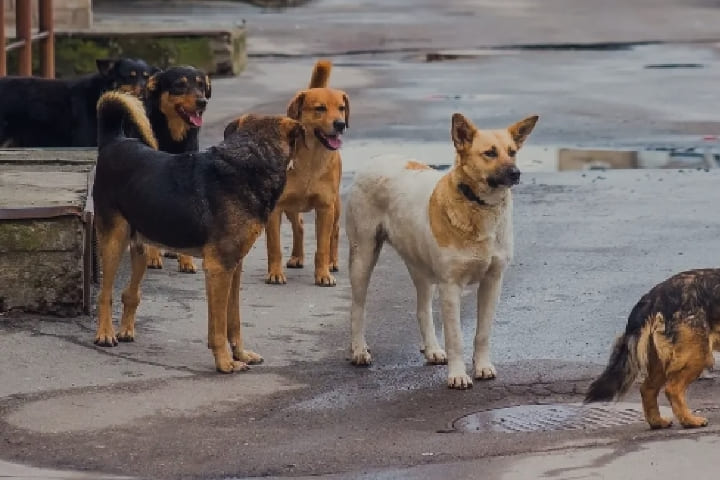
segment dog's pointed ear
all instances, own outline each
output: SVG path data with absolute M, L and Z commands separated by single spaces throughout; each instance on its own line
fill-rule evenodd
M 211 82 L 209 75 L 205 75 L 205 95 L 206 99 L 210 99 L 212 91 Z
M 452 117 L 451 126 L 451 136 L 455 147 L 458 152 L 468 149 L 472 144 L 475 133 L 477 129 L 472 122 L 463 115 L 459 113 L 454 113 Z
M 103 76 L 108 76 L 117 62 L 113 59 L 105 58 L 103 59 L 96 59 L 96 65 L 99 73 Z
M 512 125 L 507 129 L 516 144 L 516 148 L 519 149 L 532 131 L 539 117 L 538 115 L 533 115 L 522 120 Z
M 157 71 L 150 76 L 146 84 L 146 91 L 151 93 L 155 91 L 157 89 L 158 85 L 158 76 L 162 71 L 158 69 L 158 71 Z
M 346 128 L 350 128 L 349 127 L 350 107 L 349 98 L 347 94 L 343 92 L 343 97 L 345 108 L 345 124 Z
M 299 92 L 291 101 L 287 108 L 287 116 L 295 120 L 300 120 L 301 118 L 302 109 L 305 97 L 305 92 Z

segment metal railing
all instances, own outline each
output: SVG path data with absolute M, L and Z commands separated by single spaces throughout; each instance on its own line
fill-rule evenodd
M 0 77 L 7 75 L 7 52 L 19 49 L 18 60 L 18 75 L 25 76 L 32 76 L 32 43 L 39 40 L 41 51 L 41 73 L 44 78 L 54 78 L 55 72 L 53 0 L 38 0 L 38 32 L 33 34 L 32 21 L 31 0 L 15 0 L 16 12 L 15 22 L 16 28 L 15 41 L 8 44 L 6 40 L 5 25 L 5 12 L 2 6 L 3 1 L 0 0 Z

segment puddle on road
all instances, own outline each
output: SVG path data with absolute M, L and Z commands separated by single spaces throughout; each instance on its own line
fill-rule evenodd
M 517 162 L 520 169 L 525 172 L 542 172 L 607 169 L 654 169 L 659 168 L 678 169 L 716 168 L 720 163 L 720 143 L 716 137 L 708 137 L 691 143 L 683 142 L 678 146 L 659 146 L 640 149 L 622 149 L 586 148 L 570 146 L 546 146 L 528 145 L 523 147 L 518 154 Z M 360 168 L 370 159 L 377 156 L 390 154 L 402 159 L 412 158 L 424 163 L 441 168 L 447 168 L 454 160 L 454 151 L 450 142 L 413 142 L 362 141 L 353 142 L 342 149 L 343 171 L 351 172 Z
M 491 410 L 472 414 L 461 417 L 453 422 L 453 428 L 459 431 L 469 433 L 496 432 L 507 433 L 566 430 L 592 430 L 645 422 L 641 405 L 630 403 L 618 403 L 594 405 L 586 405 L 575 403 L 565 404 L 525 405 Z M 660 407 L 661 415 L 672 418 L 672 411 L 666 407 Z

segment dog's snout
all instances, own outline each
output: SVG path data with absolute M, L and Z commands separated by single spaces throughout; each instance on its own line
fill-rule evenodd
M 341 120 L 334 120 L 333 125 L 334 129 L 339 133 L 343 133 L 346 127 L 346 122 L 345 122 Z
M 515 165 L 511 165 L 507 167 L 506 172 L 505 174 L 510 181 L 514 184 L 518 183 L 521 175 L 521 171 Z
M 197 108 L 202 109 L 204 109 L 207 105 L 208 101 L 206 98 L 202 97 L 197 99 L 196 100 L 196 104 Z

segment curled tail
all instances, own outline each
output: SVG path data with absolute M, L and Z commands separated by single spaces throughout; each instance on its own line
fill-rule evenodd
M 308 88 L 327 88 L 329 82 L 329 78 L 332 67 L 332 62 L 328 60 L 318 60 L 315 65 L 312 73 L 310 83 Z
M 132 95 L 116 91 L 111 91 L 102 95 L 99 100 L 97 106 L 98 132 L 98 147 L 101 148 L 117 138 L 124 138 L 126 130 L 132 131 L 140 140 L 153 149 L 158 150 L 158 144 L 141 100 Z
M 603 372 L 590 386 L 585 397 L 585 402 L 611 401 L 620 397 L 627 392 L 641 371 L 646 371 L 647 367 L 648 348 L 650 347 L 651 335 L 655 329 L 657 322 L 663 322 L 663 315 L 658 313 L 654 316 L 648 315 L 648 305 L 641 300 L 633 309 L 628 320 L 628 327 L 625 333 L 616 339 L 608 364 Z

